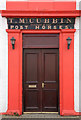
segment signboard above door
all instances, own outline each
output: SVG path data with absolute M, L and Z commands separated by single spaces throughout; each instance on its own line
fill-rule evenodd
M 61 29 L 74 29 L 75 19 L 76 18 L 7 18 L 8 29 L 21 29 L 36 30 L 41 30 L 48 29 L 46 30 Z

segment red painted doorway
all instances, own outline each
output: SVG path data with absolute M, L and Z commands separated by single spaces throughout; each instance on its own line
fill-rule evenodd
M 8 107 L 7 114 L 15 113 L 13 112 L 16 111 L 19 113 L 17 114 L 22 114 L 23 111 L 22 106 L 23 102 L 22 101 L 23 96 L 22 91 L 22 62 L 22 53 L 23 49 L 21 48 L 27 47 L 31 48 L 30 45 L 22 47 L 23 46 L 22 43 L 24 44 L 23 38 L 23 34 L 31 35 L 32 34 L 34 35 L 39 34 L 43 34 L 47 35 L 51 34 L 52 35 L 59 34 L 59 101 L 60 111 L 60 115 L 73 115 L 77 114 L 74 110 L 74 73 L 72 74 L 73 69 L 74 71 L 74 35 L 75 29 L 64 29 L 60 30 L 6 30 L 8 33 L 8 68 L 8 97 Z M 70 48 L 68 51 L 67 46 L 67 42 L 66 40 L 69 36 L 72 39 Z M 15 48 L 13 51 L 11 41 L 10 39 L 14 36 L 15 40 L 16 38 Z M 40 46 L 36 45 L 32 45 L 32 48 L 37 48 Z M 52 45 L 49 46 L 52 48 L 56 47 L 57 48 L 56 44 Z M 44 48 L 49 48 L 48 45 L 44 45 Z M 43 48 L 41 45 L 40 48 Z M 12 102 L 12 98 L 13 100 L 13 105 Z M 54 37 L 53 41 L 55 39 Z M 70 101 L 67 100 L 70 99 Z M 13 62 L 13 67 L 12 65 Z M 69 77 L 68 75 L 69 73 Z M 13 93 L 13 97 L 12 95 Z

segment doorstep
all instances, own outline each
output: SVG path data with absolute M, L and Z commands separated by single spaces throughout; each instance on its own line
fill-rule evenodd
M 18 119 L 23 120 L 27 120 L 25 119 L 30 120 L 35 120 L 33 119 L 37 120 L 39 119 L 40 120 L 51 120 L 49 119 L 54 120 L 71 120 L 69 119 L 74 120 L 80 120 L 81 118 L 80 116 L 60 116 L 59 114 L 55 113 L 25 113 L 27 114 L 23 114 L 20 116 L 9 116 L 11 115 L 7 116 L 9 115 L 4 115 L 2 116 L 2 120 L 20 120 Z

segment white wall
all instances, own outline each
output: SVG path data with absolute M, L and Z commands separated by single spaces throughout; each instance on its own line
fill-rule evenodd
M 0 0 L 0 10 L 5 10 L 6 8 L 6 0 Z
M 7 111 L 8 107 L 8 39 L 6 31 L 7 27 L 7 22 L 6 18 L 2 18 L 1 16 L 1 12 L 0 15 L 0 113 L 5 112 Z M 6 0 L 0 0 L 0 10 L 5 10 L 6 8 Z
M 79 23 L 79 110 L 81 113 L 81 18 L 80 16 Z
M 81 0 L 76 0 L 76 10 L 80 10 L 79 9 L 81 10 L 79 6 L 80 6 L 80 4 Z
M 76 28 L 75 26 L 76 31 L 75 35 L 74 50 L 74 74 L 75 72 L 74 77 L 74 96 L 75 94 L 74 98 L 75 97 L 74 101 L 75 105 L 75 111 L 77 112 L 81 112 L 81 17 L 78 17 L 76 21 Z M 76 0 L 76 10 L 81 10 L 81 0 Z
M 76 112 L 79 112 L 79 17 L 77 17 L 75 21 L 75 28 L 76 30 L 74 38 L 74 108 Z

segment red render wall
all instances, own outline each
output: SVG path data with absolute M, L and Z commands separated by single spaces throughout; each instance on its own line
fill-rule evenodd
M 62 61 L 61 65 L 62 64 L 61 68 L 60 68 L 62 73 L 60 81 L 61 80 L 62 80 L 61 83 L 60 82 L 62 88 L 59 89 L 62 89 L 61 94 L 63 96 L 60 96 L 62 99 L 61 103 L 62 107 L 61 115 L 72 115 L 76 114 L 74 112 L 74 35 L 73 31 L 72 34 L 70 29 L 70 31 L 64 30 L 63 29 L 62 38 L 62 42 L 61 40 L 62 48 L 61 54 L 62 56 Z M 67 49 L 67 43 L 66 39 L 69 37 L 72 39 L 70 47 L 70 49 Z
M 49 2 L 51 1 L 47 2 L 34 2 L 20 1 L 21 2 L 13 1 L 7 1 L 6 4 L 6 9 L 9 10 L 38 10 L 36 11 L 42 10 L 46 10 L 44 11 L 49 10 L 55 10 L 53 11 L 59 10 L 57 11 L 64 10 L 76 10 L 76 2 Z
M 20 35 L 20 30 L 15 30 L 14 32 L 12 31 L 7 30 L 8 34 L 8 107 L 7 114 L 13 114 L 14 112 L 18 112 L 16 113 L 21 114 L 22 112 L 22 42 L 20 38 L 21 38 Z M 13 51 L 10 39 L 14 36 L 15 40 L 16 39 L 15 44 L 15 48 Z

